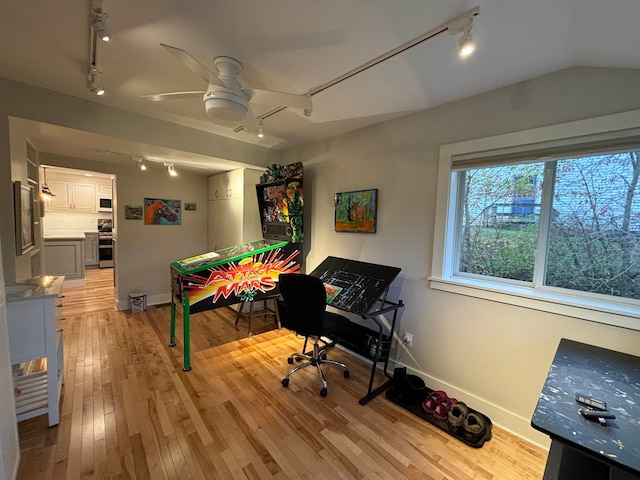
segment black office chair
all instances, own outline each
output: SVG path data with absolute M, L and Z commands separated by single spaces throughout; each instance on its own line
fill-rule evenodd
M 321 364 L 330 364 L 339 366 L 344 369 L 344 377 L 349 378 L 349 369 L 345 363 L 326 359 L 326 350 L 334 344 L 325 342 L 320 338 L 329 335 L 337 330 L 341 323 L 350 321 L 345 317 L 336 313 L 326 311 L 326 293 L 323 282 L 319 278 L 303 274 L 280 274 L 279 278 L 280 290 L 283 300 L 278 303 L 282 326 L 306 337 L 302 353 L 294 353 L 287 359 L 288 363 L 292 365 L 296 361 L 307 360 L 289 371 L 281 382 L 284 387 L 288 386 L 291 375 L 300 370 L 314 365 L 321 375 L 322 387 L 319 394 L 323 397 L 327 396 L 327 383 Z M 305 352 L 308 339 L 313 341 L 313 352 Z

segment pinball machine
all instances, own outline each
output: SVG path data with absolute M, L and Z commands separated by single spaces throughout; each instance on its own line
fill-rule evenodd
M 279 293 L 279 274 L 299 272 L 301 268 L 303 193 L 302 163 L 296 163 L 287 166 L 272 165 L 261 178 L 261 183 L 256 186 L 263 235 L 262 239 L 209 252 L 170 263 L 171 279 L 171 306 L 170 347 L 176 346 L 176 310 L 178 304 L 182 304 L 183 314 L 184 371 L 191 371 L 190 344 L 190 315 L 220 307 L 271 297 Z

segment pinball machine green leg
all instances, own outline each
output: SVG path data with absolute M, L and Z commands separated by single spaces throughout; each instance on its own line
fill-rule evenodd
M 190 361 L 190 307 L 188 297 L 185 292 L 183 295 L 183 305 L 184 309 L 183 322 L 183 326 L 184 332 L 183 336 L 184 342 L 184 364 L 183 371 L 189 371 L 192 369 Z
M 170 341 L 169 346 L 171 347 L 176 347 L 175 326 L 176 306 L 175 299 L 172 298 L 171 307 L 171 312 L 170 335 Z

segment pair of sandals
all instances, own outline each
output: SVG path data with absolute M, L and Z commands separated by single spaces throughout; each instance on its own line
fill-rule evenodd
M 444 421 L 447 420 L 449 412 L 454 404 L 458 403 L 456 399 L 448 397 L 445 391 L 436 390 L 428 394 L 422 405 L 423 410 L 429 414 L 433 415 L 435 419 Z

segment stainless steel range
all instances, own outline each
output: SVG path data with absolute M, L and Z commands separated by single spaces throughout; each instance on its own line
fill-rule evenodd
M 113 244 L 112 232 L 113 228 L 113 223 L 112 218 L 102 218 L 98 220 L 98 238 L 99 268 L 110 268 L 114 267 Z
M 99 247 L 99 268 L 111 268 L 114 266 L 113 255 L 113 248 L 112 231 L 100 231 L 98 235 Z

